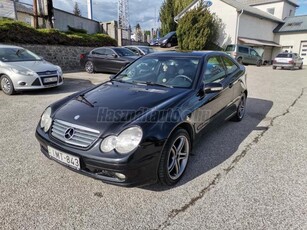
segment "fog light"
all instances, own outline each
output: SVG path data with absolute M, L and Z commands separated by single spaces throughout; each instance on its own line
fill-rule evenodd
M 25 86 L 26 84 L 26 82 L 19 82 L 17 83 L 21 86 Z
M 119 178 L 117 179 L 123 180 L 123 182 L 126 178 L 127 177 L 123 174 L 119 173 L 115 173 L 115 176 Z

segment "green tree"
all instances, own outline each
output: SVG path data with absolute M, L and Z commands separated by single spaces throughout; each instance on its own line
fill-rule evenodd
M 160 9 L 160 18 L 159 16 L 161 23 L 161 32 L 163 36 L 171 31 L 175 31 L 177 28 L 177 23 L 175 23 L 174 18 L 176 16 L 186 7 L 194 0 L 164 0 Z
M 74 9 L 73 10 L 73 14 L 77 16 L 81 16 L 81 10 L 80 10 L 77 2 L 75 2 Z
M 211 14 L 201 3 L 198 8 L 191 10 L 184 15 L 179 21 L 177 32 L 178 42 L 179 48 L 183 50 L 194 50 L 213 49 L 217 49 L 216 41 L 219 35 L 219 28 L 221 21 L 215 14 Z

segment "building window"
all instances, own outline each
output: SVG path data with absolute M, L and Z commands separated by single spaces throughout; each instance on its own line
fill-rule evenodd
M 274 15 L 275 12 L 275 8 L 267 8 L 267 12 L 273 15 Z

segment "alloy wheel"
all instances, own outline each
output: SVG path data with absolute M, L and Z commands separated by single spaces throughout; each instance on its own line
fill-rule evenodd
M 240 119 L 242 119 L 245 113 L 245 109 L 246 99 L 247 98 L 243 97 L 242 98 L 239 105 L 238 110 L 238 115 Z
M 189 141 L 188 141 L 187 137 L 184 136 L 180 136 L 174 141 L 169 153 L 167 164 L 167 168 L 169 176 L 172 180 L 176 180 L 177 179 L 182 175 L 185 170 L 188 160 L 190 149 Z
M 4 77 L 1 79 L 1 87 L 4 92 L 4 93 L 8 94 L 11 90 L 12 85 L 11 84 L 8 78 Z
M 85 68 L 86 72 L 91 73 L 95 72 L 94 71 L 94 66 L 92 62 L 91 61 L 87 61 L 89 62 L 86 62 Z

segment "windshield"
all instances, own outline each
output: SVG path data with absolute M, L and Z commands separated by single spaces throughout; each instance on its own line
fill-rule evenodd
M 196 57 L 189 58 L 175 57 L 150 57 L 146 56 L 139 59 L 123 70 L 120 74 L 116 76 L 113 80 L 133 84 L 138 84 L 157 85 L 167 87 L 190 88 L 195 80 L 198 67 L 200 59 Z
M 120 56 L 137 56 L 135 53 L 130 50 L 126 48 L 113 48 L 114 51 Z
M 41 60 L 41 58 L 35 54 L 28 50 L 21 48 L 0 48 L 0 60 L 4 62 L 12 62 L 31 61 L 37 61 Z
M 153 48 L 147 47 L 138 47 L 146 54 L 153 53 L 154 52 Z
M 160 39 L 162 40 L 170 38 L 171 36 L 175 34 L 175 32 L 173 31 L 171 32 L 170 32 L 167 34 L 162 38 Z

